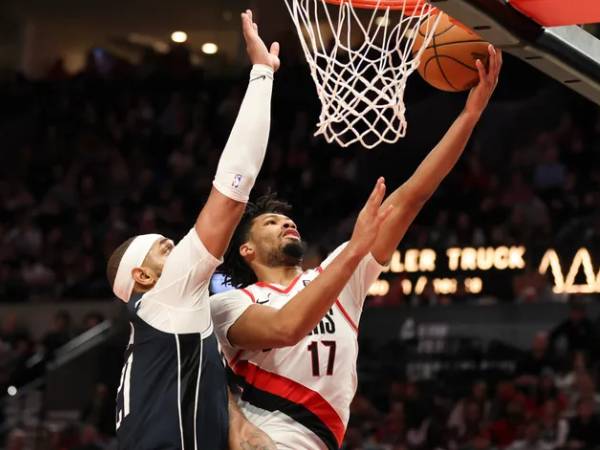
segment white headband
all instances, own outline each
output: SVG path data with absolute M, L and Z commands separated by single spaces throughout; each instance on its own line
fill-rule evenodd
M 131 243 L 121 258 L 113 286 L 113 291 L 117 297 L 126 302 L 128 302 L 134 287 L 135 281 L 132 275 L 132 270 L 137 267 L 141 266 L 144 260 L 154 243 L 159 239 L 165 238 L 159 234 L 146 234 L 137 236 Z

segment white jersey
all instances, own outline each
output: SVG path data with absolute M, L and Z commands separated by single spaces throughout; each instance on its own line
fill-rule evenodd
M 174 247 L 166 260 L 159 279 L 153 288 L 144 294 L 136 307 L 137 315 L 147 323 L 160 331 L 168 333 L 201 333 L 203 339 L 212 333 L 212 325 L 209 302 L 209 285 L 210 279 L 216 268 L 222 263 L 222 259 L 215 258 L 206 248 L 193 227 Z
M 276 442 L 278 449 L 302 450 L 337 449 L 341 446 L 349 418 L 349 408 L 357 387 L 356 363 L 358 352 L 357 331 L 365 297 L 371 284 L 376 280 L 383 268 L 370 254 L 363 259 L 333 306 L 312 332 L 294 346 L 283 348 L 254 351 L 243 350 L 230 344 L 227 338 L 228 329 L 250 306 L 257 303 L 280 309 L 318 276 L 343 248 L 345 244 L 334 251 L 318 268 L 309 270 L 299 275 L 286 287 L 260 282 L 242 289 L 230 291 L 211 297 L 211 311 L 217 337 L 231 369 L 244 387 L 240 405 L 247 418 L 264 431 Z

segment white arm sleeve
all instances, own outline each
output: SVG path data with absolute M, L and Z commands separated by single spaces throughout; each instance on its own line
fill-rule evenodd
M 241 290 L 233 290 L 211 296 L 210 299 L 210 304 L 212 319 L 215 326 L 215 333 L 222 347 L 232 349 L 234 348 L 228 340 L 228 332 L 230 328 L 247 309 L 254 304 L 250 296 Z
M 209 330 L 211 324 L 208 300 L 208 288 L 211 276 L 216 268 L 222 261 L 210 254 L 200 239 L 193 227 L 177 244 L 168 256 L 159 279 L 155 286 L 143 295 L 137 314 L 152 326 L 162 331 L 172 333 L 184 333 L 203 332 Z
M 273 70 L 268 66 L 255 64 L 250 74 L 250 81 L 236 120 L 227 143 L 221 156 L 213 184 L 216 189 L 224 195 L 236 201 L 245 203 L 249 200 L 249 195 L 263 162 L 267 146 L 270 126 L 271 104 L 271 98 L 273 82 Z
M 354 320 L 358 322 L 366 296 L 370 287 L 377 279 L 381 273 L 384 267 L 377 262 L 370 252 L 361 261 L 340 294 L 339 300 Z M 323 262 L 320 267 L 324 270 L 346 246 L 347 242 L 342 244 L 331 253 Z

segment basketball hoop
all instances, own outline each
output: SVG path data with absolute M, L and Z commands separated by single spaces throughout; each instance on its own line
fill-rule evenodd
M 408 76 L 418 67 L 421 54 L 426 47 L 438 22 L 425 30 L 424 45 L 413 55 L 413 45 L 421 24 L 437 11 L 424 0 L 285 0 L 301 42 L 322 107 L 315 135 L 323 135 L 328 142 L 337 142 L 342 148 L 358 143 L 370 149 L 382 143 L 396 143 L 406 132 L 405 107 L 403 97 Z

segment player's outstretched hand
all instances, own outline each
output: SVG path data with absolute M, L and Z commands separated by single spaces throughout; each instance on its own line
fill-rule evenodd
M 479 81 L 478 85 L 471 89 L 466 103 L 465 110 L 472 113 L 481 114 L 487 105 L 490 98 L 497 85 L 499 74 L 502 64 L 502 51 L 490 45 L 488 47 L 489 58 L 488 69 L 485 68 L 481 60 L 477 59 L 476 64 L 479 74 Z
M 258 28 L 257 24 L 253 22 L 253 15 L 250 9 L 241 14 L 243 35 L 246 42 L 246 46 L 247 52 L 252 64 L 261 64 L 269 66 L 273 68 L 273 71 L 277 71 L 280 65 L 279 54 L 280 47 L 278 42 L 273 42 L 270 47 L 270 49 L 268 49 L 258 33 Z
M 348 246 L 353 247 L 356 252 L 361 255 L 366 255 L 370 250 L 378 234 L 380 227 L 383 222 L 393 209 L 391 205 L 386 208 L 382 208 L 382 203 L 386 189 L 384 177 L 379 177 L 373 190 L 364 206 L 360 212 L 356 221 L 352 236 L 349 242 Z

